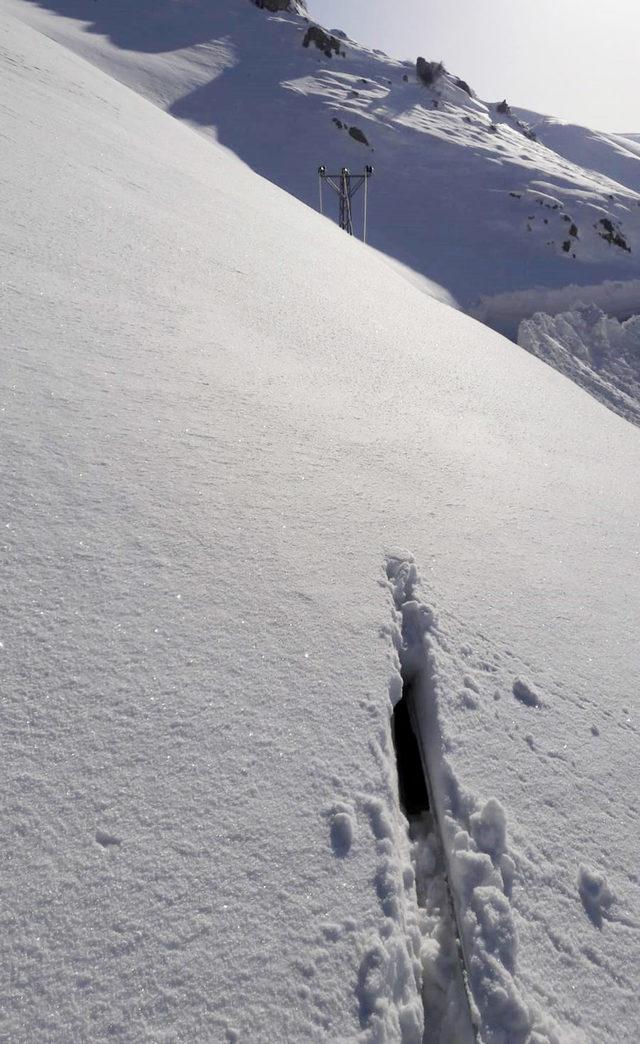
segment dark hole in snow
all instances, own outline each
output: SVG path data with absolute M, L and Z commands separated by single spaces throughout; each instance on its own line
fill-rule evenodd
M 403 809 L 408 818 L 420 815 L 429 810 L 429 800 L 418 740 L 415 733 L 411 716 L 411 710 L 414 697 L 415 683 L 411 680 L 404 680 L 402 699 L 395 706 L 392 719 L 392 733 L 396 756 L 400 802 Z

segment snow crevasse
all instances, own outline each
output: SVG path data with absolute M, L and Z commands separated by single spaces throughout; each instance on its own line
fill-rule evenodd
M 444 738 L 438 706 L 465 668 L 439 629 L 436 613 L 427 603 L 416 563 L 410 554 L 393 551 L 386 558 L 386 578 L 393 597 L 394 639 L 398 658 L 398 675 L 389 689 L 392 704 L 399 700 L 403 682 L 411 681 L 414 716 L 437 834 L 441 837 L 428 839 L 432 848 L 440 842 L 444 859 L 444 875 L 455 915 L 447 917 L 446 903 L 440 906 L 440 921 L 428 907 L 421 921 L 422 940 L 421 951 L 425 1008 L 425 1041 L 452 1039 L 451 1035 L 488 1044 L 567 1044 L 585 1039 L 569 1027 L 561 1027 L 545 1015 L 520 983 L 517 970 L 518 936 L 511 899 L 517 864 L 508 852 L 507 815 L 502 803 L 492 797 L 483 802 L 464 788 L 447 758 L 448 739 Z M 452 951 L 456 948 L 449 936 L 455 932 L 459 937 L 457 946 L 469 1005 L 470 1023 L 459 1017 L 464 997 L 443 979 L 443 974 L 453 978 Z M 420 837 L 413 846 L 413 860 L 419 878 L 425 857 Z M 452 1030 L 452 1007 L 457 1009 L 457 1029 Z M 437 1011 L 429 1010 L 435 996 Z M 434 872 L 431 866 L 427 867 L 427 878 Z

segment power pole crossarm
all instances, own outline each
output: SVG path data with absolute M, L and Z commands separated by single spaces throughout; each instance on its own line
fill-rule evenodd
M 350 235 L 354 235 L 354 223 L 351 203 L 353 198 L 362 186 L 365 186 L 364 201 L 363 239 L 366 243 L 368 208 L 368 181 L 374 172 L 373 167 L 367 165 L 363 174 L 351 174 L 348 168 L 344 167 L 339 174 L 329 174 L 324 166 L 320 166 L 318 170 L 320 189 L 320 209 L 323 213 L 322 192 L 322 186 L 324 182 L 337 193 L 339 204 L 339 226 Z

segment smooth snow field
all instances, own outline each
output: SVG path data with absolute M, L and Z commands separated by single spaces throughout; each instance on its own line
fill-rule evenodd
M 634 1044 L 640 1039 L 639 718 L 640 432 L 556 371 L 474 320 L 424 295 L 388 263 L 208 139 L 36 28 L 30 3 L 0 0 L 0 220 L 2 491 L 2 740 L 0 1040 L 10 1042 L 358 1042 L 362 1044 Z M 408 748 L 400 745 L 397 710 L 403 693 L 411 705 L 431 807 L 405 817 L 398 801 Z

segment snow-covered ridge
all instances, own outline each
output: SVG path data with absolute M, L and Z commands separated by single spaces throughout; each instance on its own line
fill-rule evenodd
M 620 320 L 640 311 L 640 150 L 631 139 L 571 125 L 499 102 L 483 103 L 465 80 L 423 57 L 403 63 L 362 47 L 339 31 L 310 22 L 302 5 L 284 0 L 231 0 L 163 5 L 141 0 L 133 13 L 83 0 L 15 0 L 3 0 L 10 8 L 178 117 L 215 137 L 258 172 L 316 209 L 318 205 L 317 167 L 362 169 L 366 163 L 376 167 L 369 197 L 369 242 L 437 299 L 446 300 L 516 341 L 520 322 L 538 312 L 567 311 L 579 303 L 594 304 Z M 597 378 L 581 384 L 596 395 L 600 386 Z M 362 228 L 362 211 L 356 199 L 356 232 Z
M 580 167 L 597 172 L 640 192 L 640 136 L 635 141 L 632 135 L 628 136 L 597 131 L 523 109 L 516 109 L 516 114 L 528 124 L 539 139 L 552 150 Z
M 173 113 L 213 135 L 257 171 L 308 204 L 317 208 L 316 166 L 359 168 L 372 162 L 377 172 L 371 195 L 370 243 L 442 287 L 467 310 L 481 299 L 516 292 L 523 306 L 519 319 L 536 311 L 525 304 L 525 291 L 640 278 L 640 203 L 637 156 L 618 139 L 573 127 L 570 147 L 555 148 L 550 126 L 534 114 L 479 100 L 465 81 L 432 63 L 425 63 L 434 73 L 428 85 L 417 73 L 415 60 L 400 63 L 338 35 L 339 48 L 308 43 L 309 21 L 292 13 L 259 11 L 251 0 L 227 0 L 214 4 L 175 5 L 169 10 L 147 0 L 138 3 L 135 18 L 120 8 L 97 6 L 90 0 L 40 0 L 35 8 L 24 0 L 5 0 L 12 8 Z M 89 34 L 46 11 L 85 20 Z M 598 169 L 592 160 L 592 142 L 608 156 Z M 497 327 L 515 337 L 517 325 L 505 329 L 496 316 Z

